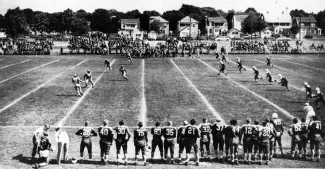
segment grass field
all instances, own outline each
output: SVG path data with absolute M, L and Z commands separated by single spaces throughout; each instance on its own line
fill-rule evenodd
M 204 55 L 201 59 L 177 58 L 170 59 L 166 58 L 134 59 L 134 64 L 130 65 L 125 58 L 113 55 L 105 56 L 67 55 L 63 56 L 0 56 L 0 63 L 0 168 L 32 168 L 31 162 L 32 134 L 36 128 L 49 122 L 52 126 L 61 125 L 70 135 L 70 156 L 79 158 L 79 150 L 80 138 L 74 134 L 87 119 L 92 127 L 99 127 L 104 119 L 108 119 L 111 126 L 117 126 L 119 120 L 124 119 L 127 125 L 131 127 L 131 134 L 138 121 L 143 121 L 149 129 L 158 120 L 164 125 L 168 120 L 172 120 L 175 126 L 180 126 L 182 121 L 195 118 L 199 124 L 203 117 L 208 117 L 213 122 L 218 116 L 228 123 L 230 119 L 235 118 L 242 124 L 247 117 L 261 121 L 266 118 L 270 118 L 272 113 L 277 112 L 287 125 L 291 124 L 292 117 L 300 118 L 305 116 L 302 109 L 305 102 L 305 94 L 302 90 L 303 82 L 307 81 L 312 87 L 314 91 L 316 86 L 325 92 L 325 55 L 270 55 L 274 66 L 270 70 L 277 81 L 279 72 L 288 78 L 291 89 L 290 93 L 283 87 L 277 84 L 269 85 L 266 80 L 254 82 L 251 67 L 255 65 L 264 77 L 266 68 L 265 55 L 229 55 L 230 63 L 226 64 L 228 76 L 218 76 L 219 63 L 213 55 Z M 277 168 L 325 168 L 324 155 L 320 163 L 314 163 L 307 161 L 294 161 L 287 158 L 276 158 L 267 166 L 253 165 L 249 166 L 245 165 L 234 166 L 212 162 L 202 162 L 203 167 L 217 167 L 226 168 L 230 167 Z M 100 158 L 98 138 L 93 138 L 93 153 L 95 164 L 63 164 L 59 166 L 55 164 L 56 150 L 51 155 L 51 164 L 45 168 L 105 168 L 99 164 Z M 78 73 L 81 77 L 89 68 L 92 72 L 95 83 L 95 88 L 83 88 L 84 97 L 77 97 L 71 79 L 74 73 Z M 145 168 L 186 168 L 179 165 L 151 164 Z M 240 57 L 247 70 L 240 74 L 235 63 L 236 57 Z M 125 65 L 128 72 L 129 82 L 123 79 L 118 70 L 121 65 Z M 285 152 L 290 153 L 290 139 L 286 131 L 283 140 Z M 135 167 L 131 164 L 134 159 L 134 148 L 132 139 L 129 143 L 130 168 Z M 104 62 L 106 58 L 114 62 L 113 66 L 114 70 L 104 71 Z M 321 109 L 316 111 L 317 115 L 323 119 L 325 118 L 325 107 L 321 104 Z M 116 155 L 115 145 L 111 147 L 110 160 L 115 161 Z M 54 126 L 50 131 L 50 136 L 55 148 Z M 156 150 L 156 158 L 160 159 L 159 154 Z M 176 147 L 176 156 L 178 156 L 178 145 Z M 324 153 L 324 145 L 321 149 Z M 314 102 L 312 107 L 316 108 Z

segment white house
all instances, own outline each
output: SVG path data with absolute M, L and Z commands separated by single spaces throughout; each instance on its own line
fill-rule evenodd
M 169 21 L 168 21 L 163 18 L 159 16 L 151 16 L 149 19 L 149 24 L 155 20 L 159 20 L 162 25 L 160 29 L 160 32 L 157 33 L 160 35 L 169 35 Z
M 177 29 L 180 34 L 179 36 L 182 37 L 197 37 L 199 32 L 198 26 L 199 22 L 188 16 L 185 17 L 179 21 L 178 22 Z
M 226 33 L 228 31 L 228 27 L 227 20 L 223 17 L 208 17 L 206 20 L 206 25 L 207 35 L 210 36 L 215 36 L 222 35 L 222 33 Z
M 119 31 L 118 32 L 119 35 L 127 36 L 127 37 L 135 39 L 143 39 L 143 34 L 144 36 L 145 32 L 140 30 L 140 20 L 138 19 L 120 19 L 121 27 Z
M 239 38 L 241 34 L 241 31 L 237 29 L 230 29 L 229 31 L 228 29 L 227 36 L 229 36 L 229 38 Z
M 268 25 L 268 27 L 273 27 L 274 29 L 274 33 L 277 34 L 278 34 L 287 29 L 290 29 L 292 26 L 292 17 L 290 16 L 290 12 L 287 7 L 285 10 L 276 10 L 279 8 L 275 8 L 275 9 L 271 11 L 267 11 L 263 14 L 264 18 Z
M 261 39 L 262 38 L 270 38 L 272 34 L 272 31 L 267 28 L 266 28 L 260 32 Z
M 233 28 L 233 29 L 237 29 L 237 30 L 241 31 L 242 27 L 242 24 L 241 26 L 242 22 L 250 15 L 234 15 L 232 20 Z

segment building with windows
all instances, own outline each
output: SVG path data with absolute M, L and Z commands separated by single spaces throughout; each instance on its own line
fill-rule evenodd
M 292 26 L 292 17 L 290 16 L 290 12 L 287 7 L 285 10 L 280 10 L 282 11 L 277 10 L 271 11 L 266 11 L 263 15 L 264 19 L 268 25 L 268 28 L 273 31 L 274 34 L 279 34 L 286 30 L 289 30 Z M 276 7 L 275 9 L 277 9 Z
M 236 29 L 240 31 L 241 31 L 242 27 L 242 22 L 250 15 L 234 15 L 232 21 L 232 25 L 233 25 L 232 29 Z
M 198 36 L 199 35 L 199 31 L 198 26 L 199 22 L 194 19 L 189 17 L 190 16 L 187 16 L 185 17 L 179 21 L 178 22 L 177 28 L 180 37 L 190 37 L 194 38 Z
M 118 32 L 119 35 L 122 35 L 130 38 L 137 39 L 135 38 L 142 39 L 143 39 L 144 31 L 141 31 L 140 28 L 140 20 L 138 19 L 121 19 L 120 22 L 121 26 L 119 31 Z
M 314 16 L 309 16 L 311 17 L 293 17 L 293 24 L 300 26 L 300 36 L 298 33 L 298 37 L 301 36 L 302 38 L 306 36 L 307 35 L 313 35 L 311 36 L 317 35 L 321 35 L 321 33 L 322 29 L 317 26 L 317 22 Z
M 207 35 L 210 36 L 217 36 L 226 34 L 227 30 L 228 32 L 228 27 L 227 20 L 223 17 L 207 17 L 206 20 L 206 25 Z
M 159 35 L 169 35 L 169 21 L 168 21 L 163 18 L 159 16 L 151 16 L 149 19 L 149 24 L 155 20 L 161 21 L 159 22 L 162 24 L 160 30 L 161 31 L 156 33 Z

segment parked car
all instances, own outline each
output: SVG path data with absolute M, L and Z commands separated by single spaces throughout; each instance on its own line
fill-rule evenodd
M 291 41 L 293 39 L 286 37 L 282 36 L 276 39 L 276 40 L 280 41 L 278 40 L 282 41 L 280 40 L 286 40 Z
M 229 37 L 225 36 L 219 36 L 214 40 L 219 41 L 228 41 L 231 39 Z

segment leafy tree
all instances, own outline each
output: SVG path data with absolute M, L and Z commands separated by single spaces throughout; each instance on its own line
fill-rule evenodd
M 92 30 L 99 31 L 103 32 L 108 33 L 108 28 L 111 16 L 107 10 L 105 9 L 96 9 L 92 14 L 92 20 L 91 25 L 90 25 Z
M 17 38 L 20 35 L 28 33 L 28 24 L 26 20 L 26 17 L 22 11 L 18 6 L 17 8 L 13 9 L 9 9 L 5 15 L 6 29 L 6 34 L 13 37 L 13 38 Z
M 253 13 L 257 13 L 256 9 L 252 7 L 250 7 L 246 9 L 244 13 L 248 13 L 246 14 Z
M 54 13 L 50 15 L 49 20 L 49 31 L 51 32 L 55 31 L 56 32 L 61 32 L 61 33 L 65 31 L 66 29 L 66 28 L 63 21 L 62 16 L 62 12 L 57 12 L 59 13 Z
M 171 31 L 173 31 L 177 30 L 177 27 L 178 21 L 185 17 L 185 15 L 181 12 L 177 10 L 170 10 L 172 11 L 167 11 L 163 13 L 162 17 L 169 21 L 169 27 Z
M 0 16 L 0 30 L 4 30 L 6 27 L 6 22 L 4 17 L 1 13 Z
M 299 33 L 300 29 L 300 27 L 296 24 L 292 25 L 292 27 L 290 29 L 291 32 L 295 35 Z
M 267 24 L 265 21 L 260 18 L 259 14 L 250 13 L 250 14 L 242 23 L 242 30 L 240 30 L 244 33 L 248 33 L 251 34 L 262 31 L 262 30 L 266 28 Z
M 159 20 L 152 20 L 154 21 L 150 22 L 149 26 L 149 30 L 156 31 L 154 32 L 160 33 L 162 24 Z
M 88 21 L 91 21 L 92 17 L 92 14 L 85 11 L 86 10 L 81 9 L 79 10 L 75 13 L 76 18 L 80 19 L 84 19 Z
M 133 19 L 136 18 L 140 18 L 140 17 L 142 14 L 137 10 L 134 10 L 126 12 L 126 17 L 129 18 Z
M 320 27 L 322 30 L 322 34 L 325 34 L 325 10 L 318 12 L 315 17 L 316 18 L 318 27 Z
M 31 29 L 34 31 L 37 31 L 41 33 L 42 35 L 45 32 L 50 32 L 50 15 L 47 13 L 39 12 L 34 16 L 33 21 L 31 25 Z
M 291 10 L 290 13 L 291 17 L 306 17 L 310 15 L 310 14 L 301 9 L 300 10 L 296 9 L 295 10 Z
M 232 29 L 233 27 L 233 25 L 232 20 L 235 14 L 235 11 L 233 10 L 229 10 L 227 15 L 226 18 L 228 25 L 228 30 Z
M 33 22 L 33 20 L 35 13 L 32 9 L 28 8 L 27 9 L 23 9 L 22 11 L 23 13 L 26 17 L 26 21 L 28 24 L 32 24 Z
M 81 34 L 85 34 L 89 32 L 90 30 L 90 28 L 88 24 L 89 21 L 85 19 L 84 19 L 77 18 L 73 20 L 71 24 L 71 31 L 74 33 L 76 33 L 80 35 Z

